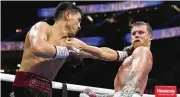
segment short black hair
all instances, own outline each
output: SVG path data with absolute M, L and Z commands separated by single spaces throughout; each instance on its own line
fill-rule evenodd
M 149 23 L 147 23 L 142 21 L 138 21 L 134 23 L 131 25 L 132 28 L 136 26 L 146 25 L 147 27 L 147 31 L 148 29 L 149 34 L 152 34 L 152 28 Z
M 82 17 L 83 13 L 82 15 L 82 10 L 77 6 L 70 2 L 61 2 L 61 4 L 60 2 L 56 8 L 54 16 L 54 19 L 55 21 L 59 19 L 60 18 L 62 18 L 64 12 L 67 11 L 75 12 L 75 13 L 79 12 L 81 15 Z

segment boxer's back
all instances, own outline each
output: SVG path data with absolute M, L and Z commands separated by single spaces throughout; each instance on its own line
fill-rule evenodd
M 56 75 L 58 71 L 61 67 L 65 61 L 65 59 L 61 59 L 47 58 L 39 57 L 33 54 L 31 49 L 31 45 L 29 37 L 29 33 L 31 32 L 28 32 L 25 39 L 24 50 L 22 59 L 21 63 L 21 67 L 20 67 L 19 71 L 30 72 L 37 74 L 46 78 L 50 80 L 53 80 Z M 56 35 L 56 33 L 54 30 L 52 33 L 52 26 L 51 28 L 50 24 L 48 29 L 50 29 L 45 33 L 48 33 L 48 37 L 47 42 L 53 45 L 66 45 L 64 41 L 66 40 L 64 39 L 59 38 L 61 37 L 60 35 Z M 32 28 L 33 30 L 33 27 Z

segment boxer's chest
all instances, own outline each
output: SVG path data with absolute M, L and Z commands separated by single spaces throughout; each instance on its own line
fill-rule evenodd
M 62 38 L 61 35 L 55 34 L 51 34 L 53 35 L 48 36 L 47 42 L 52 45 L 57 46 L 65 46 L 68 44 L 66 42 L 68 38 Z M 53 64 L 53 66 L 56 66 L 57 63 L 59 67 L 61 63 L 61 66 L 65 61 L 65 59 L 48 59 L 50 58 L 46 59 L 51 63 L 48 64 Z
M 51 45 L 62 46 L 66 46 L 67 45 L 66 40 L 67 42 L 67 38 L 63 38 L 59 35 L 52 35 L 48 37 L 48 43 L 53 44 Z

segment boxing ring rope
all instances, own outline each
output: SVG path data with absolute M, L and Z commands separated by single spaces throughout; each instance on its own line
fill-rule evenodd
M 67 86 L 67 90 L 72 91 L 81 92 L 86 89 L 87 89 L 87 88 L 92 90 L 96 93 L 103 94 L 108 94 L 112 95 L 114 92 L 114 90 L 110 89 L 101 88 L 88 86 L 78 85 L 70 84 L 66 84 Z M 8 74 L 2 73 L 0 73 L 0 80 L 2 81 L 13 82 L 15 78 L 15 75 Z M 62 89 L 63 85 L 62 83 L 53 81 L 52 83 L 52 87 L 55 89 Z M 155 97 L 155 95 L 143 94 L 143 97 Z M 180 97 L 180 94 L 177 94 L 177 97 Z

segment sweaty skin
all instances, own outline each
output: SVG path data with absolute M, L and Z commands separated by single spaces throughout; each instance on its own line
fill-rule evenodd
M 117 74 L 116 75 L 114 82 L 114 87 L 116 92 L 121 91 L 122 94 L 120 95 L 123 97 L 127 97 L 132 96 L 133 92 L 138 92 L 142 95 L 143 94 L 147 83 L 149 72 L 151 71 L 152 67 L 153 60 L 152 59 L 152 55 L 150 49 L 150 45 L 152 38 L 150 33 L 147 29 L 147 26 L 145 25 L 137 25 L 139 26 L 134 26 L 131 31 L 131 41 L 133 46 L 135 50 L 133 51 L 132 55 L 126 58 L 125 59 L 121 65 Z M 86 45 L 85 46 L 79 47 L 83 53 L 82 56 L 83 57 L 85 56 L 90 58 L 102 60 L 107 61 L 117 61 L 117 53 L 116 51 L 106 47 L 97 47 Z M 132 95 L 131 93 L 127 93 L 127 90 L 130 91 L 128 90 L 132 91 Z M 89 56 L 88 54 L 94 55 L 96 57 Z
M 147 83 L 149 73 L 152 67 L 152 56 L 151 51 L 147 48 L 143 46 L 139 46 L 133 51 L 132 55 L 126 58 L 120 67 L 114 81 L 114 87 L 116 92 L 121 91 L 123 91 L 123 89 L 125 86 L 129 86 L 135 88 L 136 90 L 136 92 L 138 92 L 141 94 L 143 94 L 145 88 Z M 103 48 L 98 48 L 93 46 L 83 45 L 83 47 L 79 47 L 82 51 L 83 52 L 82 57 L 86 57 L 85 56 L 90 58 L 103 60 L 110 61 L 117 59 L 117 53 L 113 50 L 108 48 L 102 47 Z M 76 43 L 76 45 L 80 43 L 81 42 L 77 39 L 72 39 L 71 41 L 71 45 Z M 91 56 L 89 55 L 87 54 L 91 54 Z M 93 55 L 95 56 L 92 56 Z
M 49 52 L 52 51 L 55 53 L 56 51 L 53 45 L 56 45 L 65 46 L 67 45 L 65 41 L 66 41 L 67 37 L 62 37 L 62 35 L 57 32 L 57 31 L 51 28 L 53 27 L 44 22 L 40 22 L 33 26 L 29 32 L 27 33 L 24 46 L 24 51 L 21 63 L 21 67 L 20 67 L 19 71 L 30 72 L 37 74 L 46 78 L 52 81 L 56 75 L 58 71 L 66 60 L 64 59 L 60 59 L 49 58 L 47 57 L 52 57 L 55 55 L 50 54 L 48 55 Z M 42 55 L 39 53 L 36 52 L 39 51 L 45 51 L 47 54 L 47 55 Z M 41 43 L 37 45 L 35 43 L 35 41 L 41 41 Z M 39 31 L 40 29 L 43 31 L 36 33 L 37 29 Z M 43 39 L 45 41 L 43 41 L 39 39 Z M 49 44 L 53 44 L 51 45 L 49 45 Z M 36 47 L 34 48 L 35 45 Z M 50 43 L 48 44 L 46 43 Z M 38 34 L 40 35 L 37 35 Z M 42 49 L 44 50 L 41 50 Z
M 139 93 L 142 95 L 144 92 L 148 79 L 149 72 L 151 71 L 152 67 L 152 62 L 153 64 L 152 58 L 152 54 L 148 47 L 140 46 L 133 51 L 132 55 L 126 58 L 125 59 L 121 65 L 116 75 L 114 82 L 114 86 L 115 92 L 121 91 L 123 93 L 124 88 L 125 88 L 128 86 L 133 88 Z M 108 48 L 102 47 L 104 48 L 100 48 L 92 46 L 84 45 L 82 45 L 78 47 L 83 49 L 80 50 L 82 50 L 81 57 L 88 57 L 90 58 L 103 60 L 107 61 L 111 61 L 117 59 L 117 53 L 113 50 Z M 72 39 L 70 43 L 72 45 L 76 43 L 76 45 L 80 43 L 81 45 L 81 41 L 77 39 Z
M 148 78 L 148 75 L 152 67 L 152 55 L 150 51 L 150 50 L 145 47 L 139 47 L 135 49 L 132 55 L 126 58 L 120 67 L 114 81 L 114 87 L 116 92 L 121 91 L 123 91 L 123 89 L 125 86 L 129 86 L 135 88 L 135 90 L 141 94 L 142 95 L 146 86 Z
M 138 92 L 141 94 L 143 94 L 145 88 L 147 83 L 148 77 L 148 75 L 152 67 L 152 56 L 151 52 L 148 48 L 143 46 L 139 46 L 133 51 L 132 55 L 126 58 L 123 62 L 119 69 L 114 81 L 114 88 L 116 92 L 121 91 L 123 91 L 123 89 L 125 86 L 129 86 L 135 88 L 136 90 L 136 92 Z M 92 46 L 86 45 L 80 45 L 84 47 L 79 47 L 83 53 L 81 53 L 81 57 L 86 57 L 108 61 L 112 61 L 117 59 L 117 53 L 113 50 L 109 48 L 103 47 L 100 48 Z M 73 39 L 69 41 L 71 45 L 76 44 L 76 45 L 80 43 L 81 43 L 81 41 L 77 39 Z
M 51 81 L 54 79 L 59 70 L 62 66 L 66 60 L 67 59 L 59 59 L 51 58 L 55 55 L 56 51 L 54 45 L 59 46 L 70 46 L 81 47 L 87 44 L 75 38 L 71 37 L 69 37 L 63 33 L 59 33 L 59 31 L 51 26 L 45 22 L 40 22 L 36 24 L 35 24 L 27 34 L 26 37 L 24 47 L 24 51 L 21 63 L 21 66 L 19 70 L 20 71 L 35 73 L 36 74 L 46 78 L 50 80 Z M 94 55 L 83 52 L 82 53 L 88 57 L 95 57 Z M 70 45 L 68 42 L 68 41 L 73 41 Z M 76 28 L 78 27 L 73 27 Z M 84 57 L 85 59 L 85 56 Z

